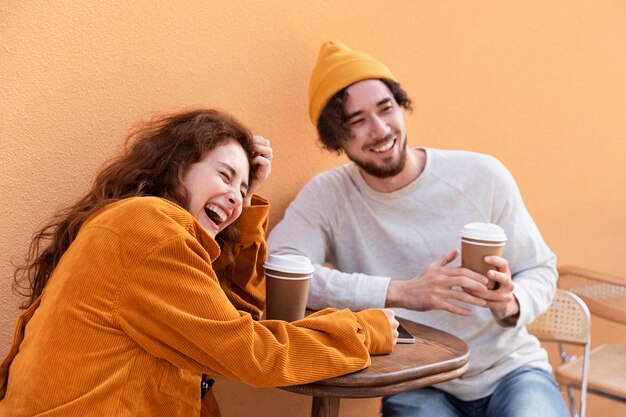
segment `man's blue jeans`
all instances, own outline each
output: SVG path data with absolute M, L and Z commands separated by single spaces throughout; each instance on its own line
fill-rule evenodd
M 523 367 L 511 373 L 500 382 L 492 395 L 473 401 L 462 401 L 436 388 L 422 388 L 386 397 L 383 399 L 382 412 L 383 417 L 530 417 L 568 417 L 569 413 L 566 405 L 551 374 L 543 370 L 532 367 Z

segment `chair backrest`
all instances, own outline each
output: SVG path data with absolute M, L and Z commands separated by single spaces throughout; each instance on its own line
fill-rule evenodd
M 564 349 L 563 344 L 579 345 L 584 348 L 581 381 L 580 385 L 581 393 L 578 407 L 576 407 L 574 396 L 570 386 L 566 389 L 571 411 L 573 416 L 585 417 L 590 352 L 591 326 L 591 318 L 589 310 L 580 297 L 569 291 L 561 289 L 557 289 L 554 299 L 548 310 L 527 327 L 528 331 L 542 341 L 558 343 L 562 362 L 568 362 L 571 358 Z
M 584 268 L 569 266 L 559 267 L 559 279 L 558 284 L 559 288 L 565 289 L 575 293 L 583 299 L 592 313 L 599 316 L 612 321 L 626 324 L 626 279 L 597 272 Z
M 551 305 L 545 313 L 539 317 L 528 326 L 527 330 L 541 340 L 551 342 L 558 342 L 582 345 L 588 344 L 590 339 L 590 314 L 588 309 L 584 302 L 576 295 L 569 291 L 557 289 L 554 299 Z

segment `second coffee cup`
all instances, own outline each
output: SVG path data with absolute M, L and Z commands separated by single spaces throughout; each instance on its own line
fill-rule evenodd
M 462 246 L 461 250 L 462 262 L 462 267 L 466 268 L 486 276 L 489 270 L 495 270 L 495 267 L 484 262 L 485 256 L 501 256 L 507 239 L 505 232 L 501 227 L 495 224 L 478 222 L 466 224 L 461 231 L 461 240 Z M 493 280 L 489 280 L 486 286 L 490 289 L 497 289 L 498 283 Z
M 266 276 L 266 319 L 273 320 L 295 321 L 304 318 L 310 282 L 314 268 L 309 258 L 298 255 L 270 255 L 264 265 Z

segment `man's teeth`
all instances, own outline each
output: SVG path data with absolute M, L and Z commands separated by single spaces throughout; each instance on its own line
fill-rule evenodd
M 372 148 L 372 151 L 379 153 L 385 152 L 392 148 L 395 142 L 395 140 L 392 140 L 386 143 L 381 146 L 374 148 Z
M 227 217 L 228 217 L 226 212 L 225 212 L 219 207 L 212 203 L 210 203 L 205 206 L 205 210 L 206 209 L 212 212 L 217 215 L 218 219 L 222 222 L 226 221 Z

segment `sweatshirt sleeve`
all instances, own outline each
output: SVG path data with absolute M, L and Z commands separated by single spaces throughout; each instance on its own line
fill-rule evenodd
M 223 375 L 254 386 L 280 386 L 306 383 L 363 369 L 370 364 L 370 353 L 387 353 L 392 350 L 391 331 L 382 312 L 371 311 L 356 314 L 348 310 L 332 310 L 292 323 L 281 321 L 256 321 L 248 314 L 238 311 L 231 303 L 219 284 L 206 253 L 198 241 L 191 237 L 175 236 L 152 250 L 128 273 L 119 295 L 116 314 L 119 327 L 148 352 L 181 368 L 197 370 L 208 374 Z
M 291 254 L 302 255 L 310 258 L 315 267 L 308 298 L 308 307 L 317 310 L 329 307 L 348 308 L 356 311 L 371 308 L 384 308 L 387 290 L 391 277 L 362 274 L 342 271 L 326 266 L 335 260 L 331 258 L 336 242 L 332 235 L 345 212 L 337 198 L 344 193 L 342 185 L 327 179 L 321 183 L 319 175 L 301 190 L 286 210 L 283 218 L 271 231 L 268 241 L 269 251 L 274 254 Z
M 514 294 L 518 301 L 520 308 L 519 317 L 515 323 L 508 320 L 499 320 L 499 325 L 521 327 L 530 323 L 550 306 L 556 290 L 557 282 L 556 257 L 546 244 L 524 203 L 519 189 L 512 175 L 501 163 L 497 162 L 492 168 L 491 178 L 497 178 L 492 192 L 495 209 L 491 221 L 502 226 L 507 234 L 507 243 L 505 247 L 503 257 L 508 260 L 515 286 Z
M 219 279 L 223 289 L 231 303 L 239 310 L 249 312 L 257 321 L 261 318 L 265 305 L 266 297 L 263 264 L 267 255 L 267 247 L 265 241 L 265 236 L 268 225 L 269 203 L 266 199 L 255 195 L 252 199 L 252 205 L 244 208 L 242 213 L 237 222 L 241 235 L 241 241 L 234 249 L 234 262 L 228 262 L 225 256 L 220 255 L 213 265 L 214 270 Z

